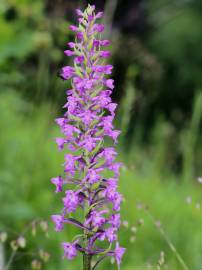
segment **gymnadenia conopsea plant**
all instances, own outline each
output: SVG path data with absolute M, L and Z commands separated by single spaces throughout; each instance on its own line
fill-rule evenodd
M 55 120 L 60 127 L 64 137 L 55 139 L 60 151 L 66 149 L 64 168 L 64 175 L 52 178 L 51 181 L 56 187 L 56 192 L 64 192 L 63 203 L 63 208 L 60 214 L 52 216 L 56 231 L 62 231 L 67 224 L 75 225 L 80 230 L 79 234 L 75 236 L 71 242 L 63 242 L 64 255 L 67 259 L 71 260 L 75 258 L 79 252 L 83 254 L 83 270 L 94 270 L 105 257 L 114 257 L 119 268 L 125 249 L 119 246 L 117 235 L 118 230 L 120 226 L 120 205 L 122 197 L 117 191 L 119 172 L 121 163 L 115 161 L 117 154 L 114 147 L 106 146 L 104 141 L 107 137 L 111 138 L 113 143 L 117 143 L 117 138 L 120 132 L 114 129 L 113 121 L 117 104 L 113 103 L 110 96 L 114 87 L 114 80 L 108 77 L 112 72 L 113 66 L 105 64 L 105 58 L 110 57 L 110 52 L 102 48 L 109 46 L 109 41 L 101 38 L 101 34 L 104 30 L 104 26 L 96 21 L 102 17 L 102 12 L 95 13 L 95 6 L 89 5 L 84 12 L 78 9 L 76 11 L 78 18 L 78 26 L 71 25 L 70 28 L 75 34 L 75 41 L 68 43 L 69 49 L 64 51 L 65 56 L 73 57 L 73 62 L 72 66 L 66 66 L 62 68 L 60 76 L 63 80 L 71 80 L 72 89 L 67 90 L 67 101 L 63 107 L 65 110 L 64 117 Z M 78 220 L 72 215 L 77 210 L 82 211 L 83 215 L 82 220 Z

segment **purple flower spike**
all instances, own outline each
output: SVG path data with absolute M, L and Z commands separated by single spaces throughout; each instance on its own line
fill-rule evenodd
M 121 131 L 114 129 L 113 121 L 115 116 L 117 104 L 113 103 L 111 97 L 112 91 L 114 87 L 114 80 L 109 77 L 113 69 L 112 65 L 104 63 L 105 59 L 110 56 L 110 52 L 103 48 L 110 44 L 109 40 L 101 39 L 101 34 L 104 30 L 104 25 L 97 23 L 97 19 L 101 18 L 103 14 L 102 12 L 95 13 L 95 6 L 88 5 L 87 9 L 83 11 L 79 9 L 75 10 L 77 11 L 79 26 L 70 25 L 70 29 L 75 33 L 75 40 L 67 43 L 69 48 L 63 52 L 66 56 L 73 57 L 71 66 L 66 66 L 61 69 L 60 76 L 63 80 L 71 80 L 71 89 L 66 91 L 67 99 L 64 103 L 63 108 L 65 112 L 63 117 L 55 119 L 61 131 L 62 136 L 55 139 L 59 150 L 64 150 L 63 176 L 52 178 L 51 181 L 56 187 L 55 192 L 64 192 L 61 200 L 63 204 L 61 214 L 52 216 L 56 231 L 61 231 L 66 226 L 74 226 L 80 231 L 70 243 L 65 241 L 62 244 L 64 251 L 64 257 L 70 260 L 74 259 L 80 251 L 84 257 L 84 263 L 88 257 L 88 267 L 83 269 L 92 269 L 91 258 L 95 256 L 94 261 L 99 256 L 106 255 L 103 257 L 113 256 L 119 267 L 125 249 L 119 246 L 117 234 L 121 223 L 120 218 L 120 207 L 122 199 L 122 195 L 117 191 L 118 185 L 119 170 L 122 165 L 116 161 L 117 153 L 114 146 Z M 105 250 L 99 247 L 99 241 L 104 241 L 103 246 L 110 247 Z M 106 146 L 106 137 L 111 138 L 111 146 Z M 79 213 L 83 212 L 79 221 L 73 216 Z M 107 170 L 112 176 L 108 178 L 105 177 Z

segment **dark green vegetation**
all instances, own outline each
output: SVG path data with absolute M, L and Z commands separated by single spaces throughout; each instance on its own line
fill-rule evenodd
M 183 269 L 202 270 L 202 241 L 201 237 L 202 207 L 202 187 L 197 181 L 197 177 L 202 175 L 201 163 L 202 159 L 201 128 L 202 106 L 202 52 L 201 48 L 202 32 L 201 1 L 156 1 L 141 1 L 145 11 L 139 15 L 145 22 L 143 28 L 125 31 L 121 31 L 118 37 L 114 31 L 111 61 L 115 64 L 116 91 L 113 98 L 120 103 L 116 125 L 123 130 L 118 149 L 120 159 L 125 165 L 121 173 L 120 188 L 125 198 L 122 209 L 123 220 L 128 221 L 120 232 L 120 242 L 128 249 L 123 261 L 122 270 L 136 270 L 156 269 L 162 250 L 165 255 L 165 265 L 158 269 L 179 270 Z M 57 77 L 57 72 L 64 62 L 63 46 L 71 37 L 67 29 L 67 20 L 73 19 L 72 12 L 74 5 L 69 1 L 49 5 L 51 1 L 5 0 L 0 2 L 0 30 L 1 34 L 0 45 L 0 164 L 0 230 L 6 231 L 11 235 L 10 229 L 20 233 L 30 221 L 37 218 L 50 219 L 50 215 L 57 212 L 60 207 L 60 198 L 53 194 L 54 188 L 48 180 L 60 173 L 64 155 L 57 151 L 54 138 L 59 132 L 54 122 L 54 118 L 62 113 L 60 108 L 64 102 L 64 91 L 68 86 Z M 45 265 L 43 269 L 79 269 L 82 258 L 72 263 L 61 259 L 62 255 L 59 243 L 64 239 L 70 240 L 74 230 L 70 225 L 64 234 L 56 234 L 51 223 L 48 239 L 39 231 L 36 237 L 28 236 L 26 248 L 27 252 L 44 247 L 51 255 L 50 262 Z M 19 254 L 13 264 L 12 269 L 29 269 L 32 258 L 29 253 L 24 257 Z M 10 236 L 5 246 L 7 258 L 10 250 L 9 246 Z M 123 21 L 120 12 L 116 12 L 116 21 Z M 115 268 L 106 263 L 99 269 Z M 177 250 L 173 252 L 171 242 Z M 182 264 L 181 258 L 185 261 L 186 266 Z M 119 9 L 122 1 L 118 1 Z

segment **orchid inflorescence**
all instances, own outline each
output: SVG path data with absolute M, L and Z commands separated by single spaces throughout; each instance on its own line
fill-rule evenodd
M 107 77 L 112 73 L 113 66 L 104 64 L 104 59 L 110 56 L 110 52 L 102 49 L 109 45 L 109 41 L 101 38 L 101 34 L 104 30 L 104 25 L 95 22 L 103 16 L 102 12 L 95 13 L 95 6 L 88 5 L 87 9 L 83 12 L 77 8 L 76 12 L 78 16 L 79 26 L 70 25 L 70 29 L 75 33 L 75 42 L 68 42 L 69 49 L 64 51 L 65 56 L 74 56 L 73 66 L 66 66 L 62 68 L 60 76 L 63 80 L 71 79 L 72 89 L 67 90 L 67 101 L 63 107 L 65 110 L 64 117 L 55 119 L 58 125 L 59 125 L 64 136 L 56 139 L 59 150 L 68 149 L 68 153 L 65 154 L 64 172 L 64 176 L 59 176 L 51 179 L 51 181 L 56 187 L 56 192 L 63 192 L 65 185 L 69 185 L 73 189 L 68 188 L 63 199 L 64 206 L 60 214 L 51 216 L 55 226 L 56 231 L 60 231 L 64 229 L 64 225 L 68 223 L 74 225 L 80 229 L 83 233 L 76 236 L 70 244 L 66 242 L 62 243 L 65 257 L 70 260 L 76 257 L 79 252 L 83 253 L 84 269 L 86 270 L 95 269 L 102 259 L 109 256 L 115 258 L 119 267 L 125 249 L 119 246 L 117 235 L 118 230 L 120 226 L 120 204 L 122 200 L 122 196 L 117 191 L 119 172 L 121 163 L 115 161 L 117 154 L 114 148 L 105 146 L 104 141 L 104 137 L 110 137 L 115 144 L 120 131 L 114 129 L 113 121 L 117 104 L 113 103 L 110 96 L 114 87 L 114 80 Z M 71 213 L 75 212 L 80 207 L 84 214 L 83 220 L 79 221 L 72 217 Z M 96 262 L 92 266 L 92 257 L 98 258 Z M 108 243 L 106 248 L 103 249 L 104 243 Z M 98 242 L 103 242 L 100 247 L 98 247 Z

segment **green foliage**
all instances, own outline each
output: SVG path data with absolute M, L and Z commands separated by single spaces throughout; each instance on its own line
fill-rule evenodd
M 28 5 L 29 1 L 18 1 L 14 4 L 12 4 L 12 1 L 2 1 L 0 8 L 0 30 L 1 34 L 0 49 L 0 65 L 6 61 L 7 59 L 12 57 L 19 60 L 24 61 L 26 57 L 36 49 L 34 45 L 37 31 L 33 27 L 29 26 L 28 21 L 30 18 L 33 22 L 40 19 L 41 15 L 41 7 L 42 9 L 41 1 L 35 1 L 33 5 L 31 11 Z M 13 12 L 13 17 L 9 18 L 7 14 L 12 8 Z M 13 19 L 16 23 L 11 23 Z
M 202 116 L 202 92 L 199 91 L 196 95 L 195 97 L 192 116 L 189 127 L 182 133 L 181 142 L 181 146 L 183 154 L 183 169 L 182 174 L 183 172 L 183 178 L 185 181 L 189 181 L 194 176 L 196 169 L 196 155 L 194 154 L 198 145 L 199 129 Z
M 152 35 L 150 42 L 153 48 L 157 53 L 161 60 L 170 62 L 175 66 L 180 66 L 177 72 L 180 80 L 178 83 L 184 84 L 192 82 L 197 85 L 201 85 L 201 75 L 199 67 L 202 58 L 202 54 L 200 50 L 198 50 L 198 46 L 202 41 L 201 30 L 200 26 L 201 22 L 201 16 L 195 13 L 194 9 L 191 9 L 187 6 L 181 6 L 179 7 L 174 5 L 170 5 L 170 9 L 162 8 L 163 10 L 159 12 L 161 16 L 155 17 L 157 21 L 156 23 L 160 24 L 157 29 Z M 163 16 L 164 12 L 166 12 L 168 16 Z

